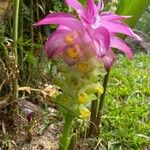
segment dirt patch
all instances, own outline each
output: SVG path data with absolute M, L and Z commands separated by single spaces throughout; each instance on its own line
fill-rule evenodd
M 21 148 L 21 150 L 29 150 L 32 146 L 32 150 L 58 150 L 59 148 L 58 143 L 59 135 L 60 131 L 59 133 L 60 128 L 57 125 L 53 124 L 51 125 L 50 125 L 47 131 L 42 135 L 38 135 L 34 137 L 33 138 L 33 139 L 31 143 L 32 144 L 24 144 Z M 42 129 L 42 126 L 41 127 Z

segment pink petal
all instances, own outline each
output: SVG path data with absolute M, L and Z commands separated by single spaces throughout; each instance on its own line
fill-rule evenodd
M 94 30 L 95 32 L 95 39 L 97 39 L 99 44 L 100 44 L 100 47 L 98 52 L 101 56 L 105 55 L 110 47 L 110 35 L 107 29 L 103 27 L 100 27 Z
M 56 13 L 50 14 L 48 15 L 44 18 L 35 24 L 37 26 L 41 25 L 56 24 L 63 25 L 69 27 L 71 29 L 77 30 L 81 30 L 81 25 L 80 21 L 75 18 L 74 16 L 67 13 L 63 13 L 57 12 Z
M 94 15 L 99 12 L 98 11 L 96 4 L 95 5 L 94 0 L 87 0 L 87 11 L 91 17 L 92 16 Z
M 45 44 L 45 48 L 46 54 L 47 54 L 49 58 L 53 58 L 60 54 L 65 49 L 63 48 L 67 46 L 67 43 L 64 42 L 64 39 L 66 35 L 70 33 L 70 31 L 66 30 L 58 30 L 54 32 L 49 36 L 49 37 L 46 43 Z
M 71 7 L 74 8 L 79 15 L 83 15 L 84 13 L 84 7 L 80 4 L 82 3 L 80 3 L 76 0 L 65 0 L 66 4 Z
M 129 36 L 134 38 L 138 40 L 141 40 L 141 38 L 136 34 L 132 31 L 132 29 L 125 24 L 121 22 L 117 21 L 108 21 L 102 20 L 101 25 L 102 26 L 103 26 L 109 30 L 111 32 L 118 33 L 122 33 Z
M 104 19 L 108 21 L 118 20 L 122 20 L 127 19 L 132 17 L 130 16 L 121 16 L 116 14 L 112 12 L 104 12 L 99 15 L 103 18 L 101 19 Z
M 106 70 L 110 69 L 110 68 L 113 64 L 115 60 L 115 55 L 113 51 L 111 50 L 113 49 L 109 49 L 109 50 L 107 54 L 108 55 L 106 55 L 103 57 L 99 57 L 99 58 L 102 62 L 103 63 Z
M 130 58 L 132 58 L 132 54 L 133 55 L 130 48 L 128 47 L 124 41 L 118 38 L 114 37 L 111 39 L 111 47 L 116 48 L 122 51 Z
M 87 8 L 85 10 L 85 15 L 83 16 L 85 21 L 88 23 L 93 24 L 96 20 L 96 15 L 98 15 L 98 9 L 96 5 L 93 0 L 87 0 Z
M 98 10 L 102 10 L 104 8 L 104 4 L 103 0 L 100 0 L 97 5 Z
M 58 30 L 68 30 L 73 31 L 71 29 L 66 26 L 62 25 L 59 25 L 57 29 Z

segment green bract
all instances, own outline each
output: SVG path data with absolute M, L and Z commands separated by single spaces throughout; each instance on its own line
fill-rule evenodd
M 92 100 L 96 100 L 98 98 L 93 94 L 102 94 L 103 92 L 103 88 L 98 82 L 98 75 L 103 72 L 103 70 L 100 64 L 94 59 L 96 61 L 92 61 L 91 59 L 88 60 L 79 62 L 77 65 L 73 66 L 68 66 L 67 64 L 63 63 L 59 64 L 57 67 L 57 71 L 58 71 L 52 82 L 57 85 L 61 88 L 62 92 L 58 97 L 57 95 L 56 102 L 61 105 L 64 109 L 64 113 L 68 113 L 68 111 L 72 112 L 75 116 L 78 116 L 84 114 L 84 115 L 87 119 L 87 115 L 85 115 L 85 113 L 85 112 L 91 113 L 88 112 L 86 107 L 91 106 L 89 105 Z M 79 110 L 85 110 L 84 113 Z

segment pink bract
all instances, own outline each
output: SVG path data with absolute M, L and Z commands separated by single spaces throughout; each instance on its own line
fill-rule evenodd
M 136 39 L 141 40 L 139 36 L 133 32 L 131 28 L 126 24 L 122 22 L 125 19 L 130 18 L 130 16 L 120 16 L 112 12 L 102 12 L 104 5 L 102 0 L 100 0 L 96 5 L 93 0 L 87 0 L 87 6 L 85 7 L 77 0 L 65 0 L 66 4 L 74 9 L 78 14 L 78 18 L 68 13 L 60 12 L 50 14 L 35 24 L 35 25 L 39 26 L 40 25 L 55 24 L 60 25 L 54 33 L 50 35 L 45 45 L 45 49 L 47 54 L 49 58 L 54 58 L 59 55 L 64 56 L 65 61 L 70 65 L 72 65 L 76 63 L 84 57 L 90 56 L 88 54 L 88 52 L 91 56 L 95 55 L 104 65 L 105 69 L 109 69 L 112 65 L 115 60 L 115 55 L 112 49 L 113 48 L 119 49 L 124 53 L 130 58 L 132 58 L 132 54 L 131 50 L 124 41 L 117 37 L 117 33 L 120 33 Z M 65 55 L 69 50 L 72 51 L 68 54 L 72 57 L 70 59 Z M 74 59 L 77 52 L 80 53 L 79 57 L 76 59 Z M 67 41 L 63 39 L 67 39 Z M 76 51 L 74 52 L 74 48 Z

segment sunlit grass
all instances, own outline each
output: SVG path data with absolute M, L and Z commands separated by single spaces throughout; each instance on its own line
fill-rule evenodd
M 118 149 L 141 149 L 146 146 L 150 145 L 150 78 L 149 74 L 150 68 L 150 56 L 142 53 L 134 56 L 133 60 L 129 61 L 128 59 L 120 55 L 119 54 L 118 59 L 115 65 L 111 70 L 110 79 L 108 86 L 108 92 L 106 96 L 106 100 L 105 107 L 102 125 L 102 138 L 105 144 L 108 144 L 108 148 L 117 150 Z

